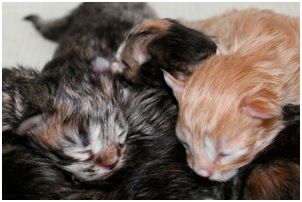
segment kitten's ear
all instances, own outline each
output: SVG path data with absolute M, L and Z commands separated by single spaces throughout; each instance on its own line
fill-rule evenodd
M 150 55 L 161 63 L 171 67 L 172 66 L 179 68 L 179 70 L 183 70 L 182 66 L 185 66 L 189 64 L 194 64 L 210 56 L 216 52 L 217 47 L 215 43 L 207 36 L 197 31 L 185 26 L 181 24 L 176 21 L 168 19 L 170 23 L 168 30 L 163 33 L 149 44 L 148 49 Z
M 25 120 L 18 126 L 16 130 L 15 129 L 16 134 L 20 135 L 20 136 L 33 134 L 37 134 L 42 132 L 43 124 L 44 124 L 43 119 L 41 113 L 40 115 L 36 115 L 29 118 Z
M 271 92 L 267 90 L 262 90 L 264 91 L 259 92 L 255 95 L 249 98 L 245 99 L 242 105 L 242 109 L 245 113 L 254 118 L 265 119 L 269 119 L 280 116 L 281 114 L 281 108 L 277 102 L 277 96 L 275 95 Z
M 174 94 L 176 97 L 183 92 L 185 86 L 185 82 L 181 80 L 179 80 L 175 78 L 170 74 L 164 70 L 162 70 L 163 72 L 165 81 L 168 86 L 172 89 Z

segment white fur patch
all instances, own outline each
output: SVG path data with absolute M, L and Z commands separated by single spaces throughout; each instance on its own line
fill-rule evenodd
M 125 69 L 125 65 L 124 65 L 121 63 L 117 62 L 113 62 L 110 66 L 111 71 L 114 73 L 123 73 L 124 69 Z
M 134 55 L 136 58 L 137 63 L 140 65 L 141 65 L 146 62 L 147 58 L 145 54 L 143 53 L 142 52 L 139 45 L 136 45 L 134 53 Z
M 103 178 L 111 173 L 112 173 L 112 171 L 101 167 L 91 167 L 91 165 L 86 163 L 75 163 L 75 164 L 64 166 L 62 167 L 67 171 L 72 173 L 79 178 L 86 181 L 90 181 Z M 91 169 L 91 172 L 82 172 L 86 169 Z
M 215 181 L 219 181 L 222 182 L 226 181 L 230 179 L 236 175 L 238 171 L 236 168 L 235 170 L 233 170 L 223 173 L 214 172 L 214 174 L 213 175 L 208 178 Z
M 116 54 L 116 58 L 119 62 L 121 59 L 121 54 L 124 50 L 125 46 L 125 42 L 123 42 L 119 47 Z
M 248 150 L 247 148 L 241 148 L 243 149 L 239 149 L 232 151 L 229 152 L 231 153 L 224 152 L 229 155 L 226 156 L 221 158 L 220 161 L 221 164 L 227 164 L 234 160 L 235 159 L 236 159 L 245 154 L 249 151 Z
M 207 137 L 206 137 L 204 141 L 205 145 L 205 149 L 204 150 L 208 158 L 208 160 L 212 161 L 213 162 L 215 161 L 217 154 L 215 144 L 212 139 L 211 139 Z
M 92 62 L 92 67 L 94 71 L 99 72 L 103 72 L 109 70 L 110 65 L 109 61 L 104 58 L 100 57 L 96 57 Z
M 89 147 L 95 155 L 96 154 L 100 152 L 101 152 L 106 144 L 106 140 L 105 139 L 100 137 L 102 132 L 101 127 L 99 124 L 95 123 L 90 123 L 89 126 L 90 142 Z

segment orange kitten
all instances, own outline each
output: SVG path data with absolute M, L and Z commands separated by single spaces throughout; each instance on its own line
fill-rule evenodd
M 282 106 L 286 104 L 299 104 L 299 54 L 299 19 L 286 16 L 267 11 L 262 11 L 252 9 L 240 11 L 230 12 L 219 17 L 214 17 L 190 26 L 200 29 L 208 35 L 217 37 L 215 42 L 219 45 L 216 54 L 201 64 L 187 81 L 181 81 L 174 78 L 169 74 L 165 72 L 165 79 L 167 83 L 173 90 L 174 94 L 178 101 L 180 110 L 176 129 L 178 138 L 183 142 L 187 152 L 187 160 L 190 167 L 201 176 L 208 177 L 213 180 L 222 181 L 228 180 L 236 174 L 239 168 L 251 162 L 259 152 L 269 145 L 277 134 L 284 127 L 281 120 Z

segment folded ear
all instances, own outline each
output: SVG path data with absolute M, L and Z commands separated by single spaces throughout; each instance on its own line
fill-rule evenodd
M 266 105 L 265 103 L 255 102 L 256 103 L 251 103 L 248 105 L 243 107 L 244 112 L 248 114 L 250 116 L 255 118 L 264 119 L 269 119 L 274 117 L 274 114 L 270 111 L 272 110 L 267 109 L 265 105 Z
M 248 114 L 250 116 L 254 118 L 265 119 L 270 119 L 276 117 L 281 116 L 281 107 L 279 103 L 278 102 L 278 96 L 271 91 L 270 91 L 266 89 L 261 91 L 256 93 L 256 94 L 245 99 L 241 105 L 244 112 Z
M 163 70 L 162 70 L 164 74 L 164 78 L 166 83 L 172 90 L 176 98 L 183 92 L 185 86 L 185 82 L 181 80 L 178 80 L 172 76 L 172 75 L 167 72 Z
M 25 120 L 18 126 L 16 130 L 15 129 L 16 134 L 23 136 L 24 135 L 38 134 L 42 132 L 43 124 L 44 123 L 43 120 L 42 115 L 36 115 L 34 116 L 29 118 Z
M 173 67 L 178 69 L 176 70 L 183 70 L 182 66 L 184 66 L 198 62 L 208 57 L 216 52 L 217 47 L 215 43 L 207 36 L 197 31 L 187 27 L 173 20 L 168 20 L 172 23 L 167 32 L 160 37 L 157 38 L 148 45 L 148 50 L 152 57 L 159 61 L 163 66 L 168 67 Z

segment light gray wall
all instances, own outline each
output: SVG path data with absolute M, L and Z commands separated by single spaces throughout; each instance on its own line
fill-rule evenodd
M 50 19 L 62 16 L 78 5 L 80 3 L 3 3 L 2 8 L 2 43 L 2 66 L 8 67 L 11 66 L 16 66 L 17 64 L 21 64 L 32 67 L 41 68 L 46 62 L 50 60 L 56 47 L 55 43 L 43 39 L 33 28 L 29 23 L 22 20 L 24 16 L 35 13 L 40 15 L 46 19 Z M 157 11 L 159 17 L 180 18 L 192 20 L 196 19 L 200 19 L 219 14 L 227 10 L 235 8 L 240 9 L 254 7 L 262 9 L 268 9 L 294 16 L 299 16 L 299 3 L 227 3 L 206 3 L 202 2 L 184 3 L 159 3 L 150 3 L 153 8 Z

